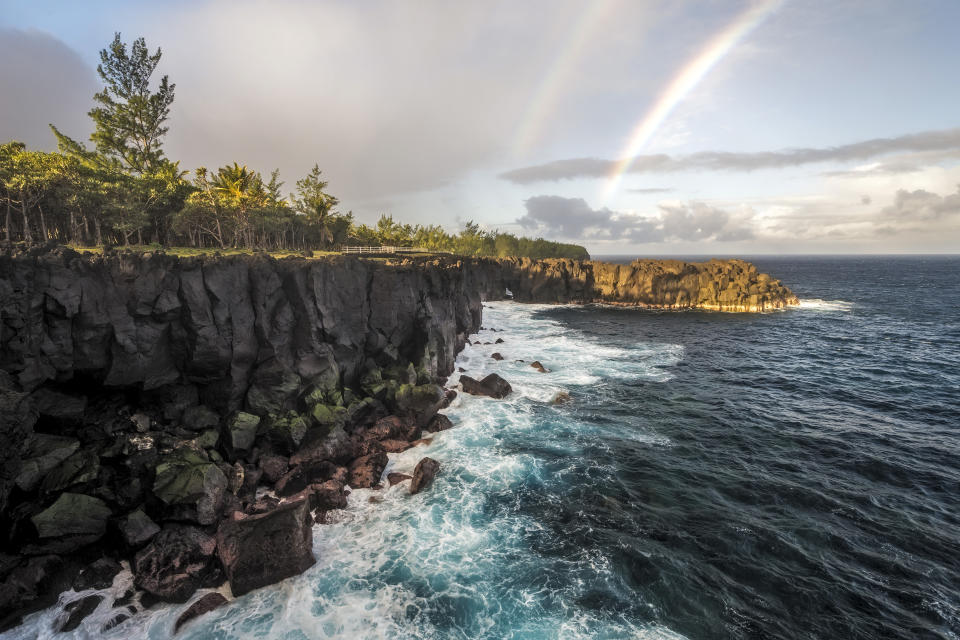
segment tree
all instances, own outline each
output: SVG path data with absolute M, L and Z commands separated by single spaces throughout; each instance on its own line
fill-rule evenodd
M 339 202 L 337 198 L 325 192 L 329 182 L 322 180 L 320 168 L 316 164 L 307 176 L 296 183 L 297 193 L 291 197 L 298 212 L 306 217 L 307 225 L 315 229 L 319 235 L 320 244 L 328 244 L 333 242 L 333 234 L 329 224 L 329 218 L 334 208 Z
M 15 173 L 13 158 L 15 154 L 22 152 L 26 148 L 22 142 L 12 141 L 0 146 L 0 186 L 5 206 L 5 238 L 8 243 L 12 240 L 12 209 L 14 201 L 13 180 Z
M 130 172 L 142 174 L 157 170 L 163 161 L 162 139 L 169 129 L 165 125 L 174 96 L 175 85 L 169 83 L 167 76 L 163 76 L 155 93 L 150 91 L 150 79 L 161 57 L 161 49 L 150 55 L 143 37 L 136 39 L 128 55 L 126 44 L 121 41 L 120 33 L 116 33 L 111 45 L 100 52 L 101 61 L 96 70 L 107 86 L 93 97 L 97 105 L 88 113 L 95 123 L 95 130 L 91 137 L 101 155 L 118 158 Z

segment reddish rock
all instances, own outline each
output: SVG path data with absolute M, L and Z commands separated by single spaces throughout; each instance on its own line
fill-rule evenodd
M 188 607 L 180 617 L 176 621 L 174 632 L 177 633 L 182 626 L 191 620 L 215 609 L 227 603 L 227 599 L 221 594 L 216 592 L 211 592 L 203 596 Z
M 388 461 L 386 453 L 382 452 L 374 453 L 359 458 L 353 461 L 349 467 L 348 484 L 353 488 L 367 488 L 372 487 L 377 484 Z
M 437 414 L 426 427 L 427 432 L 434 433 L 452 428 L 453 425 L 450 419 L 445 415 L 441 414 Z
M 415 494 L 430 486 L 440 469 L 439 463 L 431 458 L 425 456 L 416 466 L 412 479 L 410 489 L 410 494 Z
M 332 478 L 337 469 L 336 465 L 328 461 L 320 461 L 318 462 L 310 462 L 293 468 L 289 471 L 276 482 L 275 489 L 278 496 L 290 496 L 300 492 L 312 484 L 322 482 Z
M 271 484 L 275 484 L 289 469 L 289 461 L 285 456 L 267 454 L 260 457 L 259 462 L 259 467 L 263 473 L 263 477 Z
M 153 537 L 150 543 L 136 555 L 133 565 L 136 586 L 165 601 L 184 602 L 199 588 L 212 585 L 220 579 L 220 571 L 214 559 L 217 541 L 197 527 L 172 525 L 166 527 Z
M 234 595 L 239 596 L 253 590 L 301 573 L 315 563 L 312 546 L 310 506 L 306 499 L 298 502 L 281 505 L 271 512 L 222 521 L 217 533 L 217 550 Z
M 540 362 L 541 361 L 533 361 L 530 366 L 535 369 L 541 373 L 548 373 L 549 370 L 546 369 Z
M 393 439 L 391 440 L 385 440 L 381 441 L 384 451 L 388 453 L 398 453 L 406 450 L 414 446 L 406 440 Z
M 406 474 L 398 473 L 389 473 L 387 477 L 390 486 L 393 486 L 403 481 L 412 479 L 412 476 Z
M 413 447 L 418 446 L 423 446 L 431 444 L 433 442 L 433 438 L 422 438 L 411 443 Z

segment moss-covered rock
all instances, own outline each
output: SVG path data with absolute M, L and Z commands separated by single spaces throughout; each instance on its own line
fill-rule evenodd
M 290 411 L 279 415 L 270 416 L 266 421 L 265 434 L 278 450 L 288 455 L 298 448 L 309 430 L 310 424 L 309 419 L 293 411 Z
M 227 486 L 227 478 L 216 464 L 212 462 L 201 452 L 189 447 L 183 447 L 164 457 L 157 466 L 153 494 L 167 505 L 180 505 L 192 508 L 186 514 L 201 524 L 205 525 L 214 523 L 223 500 L 223 496 Z
M 106 530 L 107 521 L 112 512 L 102 500 L 88 495 L 72 493 L 63 493 L 52 505 L 31 519 L 41 538 L 55 538 L 72 535 L 102 537 Z
M 227 422 L 225 428 L 225 439 L 229 447 L 235 452 L 239 452 L 249 450 L 253 445 L 256 438 L 258 429 L 260 422 L 260 417 L 246 412 L 238 411 L 233 414 Z
M 421 426 L 426 426 L 444 403 L 445 397 L 442 387 L 434 384 L 417 385 L 405 384 L 397 389 L 394 400 L 394 405 L 398 415 L 411 417 Z
M 207 429 L 198 435 L 193 442 L 199 447 L 205 449 L 211 449 L 217 446 L 220 436 L 219 431 L 215 429 Z

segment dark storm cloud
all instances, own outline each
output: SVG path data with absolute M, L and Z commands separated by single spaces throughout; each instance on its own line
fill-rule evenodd
M 951 152 L 954 157 L 960 150 L 960 128 L 910 134 L 892 138 L 878 138 L 840 146 L 820 148 L 803 148 L 764 152 L 738 152 L 708 151 L 679 156 L 662 154 L 637 156 L 630 165 L 629 173 L 660 173 L 693 170 L 740 171 L 783 168 L 822 162 L 846 162 L 861 161 L 891 153 L 908 152 Z M 579 178 L 597 178 L 611 175 L 617 161 L 594 158 L 576 158 L 556 161 L 539 165 L 515 169 L 501 174 L 501 178 L 518 184 Z M 905 164 L 888 167 L 891 172 L 911 170 L 912 165 Z
M 754 238 L 748 223 L 751 214 L 736 216 L 727 211 L 702 203 L 660 204 L 656 215 L 644 216 L 614 212 L 610 208 L 592 209 L 582 198 L 566 198 L 549 194 L 528 199 L 525 203 L 527 214 L 516 221 L 526 229 L 569 239 L 624 240 L 637 243 L 647 243 L 671 241 L 734 241 Z
M 66 133 L 83 140 L 90 129 L 89 119 L 86 114 L 92 106 L 92 96 L 99 88 L 95 71 L 86 64 L 76 52 L 55 37 L 39 31 L 0 28 L 0 141 L 19 140 L 34 148 L 51 149 L 55 147 L 55 139 L 48 126 L 51 122 Z

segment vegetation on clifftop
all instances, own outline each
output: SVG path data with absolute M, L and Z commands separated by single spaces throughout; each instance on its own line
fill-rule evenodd
M 175 98 L 175 85 L 164 75 L 152 90 L 150 80 L 161 57 L 160 48 L 151 54 L 143 38 L 137 38 L 129 49 L 117 33 L 109 47 L 101 51 L 98 71 L 105 88 L 94 96 L 92 150 L 50 125 L 59 147 L 56 152 L 30 150 L 15 140 L 0 145 L 0 203 L 4 213 L 0 219 L 0 239 L 8 241 L 56 241 L 78 245 L 130 244 L 281 251 L 331 249 L 343 244 L 407 246 L 471 256 L 496 256 L 590 258 L 584 247 L 484 230 L 470 221 L 456 234 L 437 226 L 400 224 L 384 214 L 373 227 L 355 222 L 352 212 L 339 212 L 339 200 L 330 193 L 318 165 L 295 184 L 295 192 L 285 195 L 278 169 L 266 176 L 235 161 L 215 170 L 198 166 L 191 179 L 178 162 L 166 158 L 163 148 L 170 108 Z

